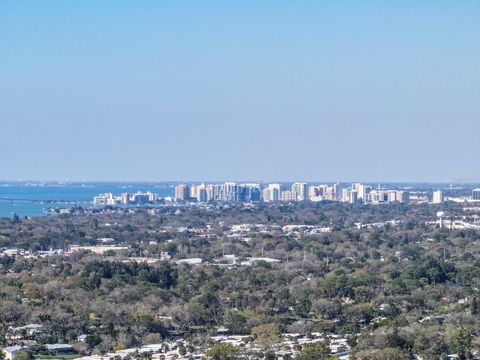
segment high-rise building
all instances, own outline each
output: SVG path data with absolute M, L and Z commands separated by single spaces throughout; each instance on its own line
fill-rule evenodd
M 93 201 L 94 205 L 113 205 L 114 203 L 114 198 L 112 193 L 104 193 L 106 194 L 101 194 L 97 196 L 95 196 Z
M 132 199 L 135 204 L 139 204 L 139 205 L 148 203 L 149 201 L 149 195 L 145 193 L 142 193 L 138 192 L 132 195 Z
M 158 199 L 158 195 L 155 193 L 153 193 L 149 191 L 147 193 L 148 197 L 148 201 L 151 202 L 156 202 Z
M 372 190 L 370 194 L 370 201 L 375 204 L 377 204 L 381 202 L 383 202 L 383 192 L 376 190 Z
M 370 202 L 370 195 L 372 188 L 371 186 L 365 185 L 363 187 L 363 199 L 362 197 L 363 202 Z
M 444 202 L 443 193 L 441 190 L 437 190 L 433 192 L 433 194 L 432 203 L 437 204 L 443 203 Z
M 397 196 L 397 191 L 393 190 L 387 192 L 387 196 L 388 202 L 394 202 L 398 201 Z
M 189 197 L 192 199 L 197 199 L 198 191 L 198 185 L 190 185 L 190 192 Z
M 308 197 L 311 198 L 315 198 L 319 196 L 320 196 L 320 187 L 318 186 L 309 186 L 308 189 Z
M 175 187 L 175 198 L 181 201 L 188 201 L 190 198 L 190 189 L 188 185 L 186 184 L 180 184 Z
M 224 188 L 222 184 L 217 184 L 213 185 L 213 200 L 216 201 L 223 201 L 223 188 Z
M 251 188 L 251 196 L 250 201 L 252 201 L 256 202 L 261 201 L 261 193 L 260 186 L 255 187 Z
M 130 194 L 127 192 L 125 192 L 120 195 L 120 200 L 122 204 L 129 204 L 130 202 Z
M 337 183 L 333 185 L 334 193 L 334 199 L 331 200 L 341 201 L 342 197 L 343 184 Z
M 334 201 L 337 199 L 335 185 L 331 186 L 327 185 L 322 185 L 321 188 L 323 189 L 322 191 L 324 200 Z
M 267 187 L 262 190 L 262 200 L 265 202 L 269 202 L 274 201 L 271 198 L 270 193 L 271 195 L 270 189 Z
M 351 190 L 350 193 L 350 203 L 357 203 L 358 201 L 358 194 L 357 190 Z
M 407 203 L 409 202 L 409 192 L 407 191 L 397 191 L 397 200 L 398 202 Z
M 197 187 L 197 191 L 196 198 L 198 202 L 207 202 L 208 200 L 208 192 L 206 187 L 203 183 Z
M 272 184 L 268 184 L 267 188 L 263 189 L 262 194 L 263 200 L 267 202 L 278 201 L 281 199 L 281 185 L 276 183 L 270 183 Z
M 297 201 L 302 201 L 306 200 L 307 194 L 307 187 L 306 183 L 294 183 L 291 188 L 291 190 L 295 195 Z
M 239 201 L 240 199 L 240 189 L 238 185 L 234 182 L 226 182 L 223 186 L 222 190 L 221 201 L 234 202 Z
M 370 197 L 371 187 L 362 183 L 354 183 L 356 184 L 352 184 L 352 190 L 357 191 L 358 197 L 358 201 L 361 202 L 368 202 L 370 201 Z
M 352 192 L 353 191 L 356 191 L 357 193 L 357 195 L 360 199 L 361 197 L 361 189 L 360 189 L 363 185 L 360 183 L 353 183 L 351 187 Z
M 207 202 L 212 201 L 214 201 L 214 197 L 215 187 L 213 184 L 210 184 L 206 186 L 207 200 Z
M 319 195 L 318 193 L 319 196 L 324 196 L 326 192 L 326 190 L 328 187 L 328 185 L 324 185 L 326 184 L 322 185 L 318 185 L 317 187 Z
M 239 193 L 240 191 L 239 197 L 240 201 L 244 202 L 259 201 L 260 199 L 260 185 L 258 184 L 241 184 L 239 187 Z
M 475 188 L 477 189 L 473 189 L 472 194 L 472 200 L 476 201 L 480 201 L 480 188 Z
M 281 192 L 281 200 L 284 201 L 298 201 L 298 194 L 293 191 L 286 190 Z
M 343 190 L 342 188 L 342 192 L 341 201 L 344 202 L 350 202 L 350 192 L 352 192 L 348 189 L 344 188 Z

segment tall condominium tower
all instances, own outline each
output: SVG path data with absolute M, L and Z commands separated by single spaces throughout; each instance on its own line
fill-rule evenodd
M 443 192 L 441 190 L 437 190 L 433 192 L 433 196 L 432 203 L 437 204 L 443 203 L 444 201 Z
M 182 201 L 188 201 L 190 198 L 190 187 L 186 184 L 180 184 L 175 187 L 175 198 Z
M 294 183 L 291 188 L 291 190 L 295 197 L 297 201 L 302 201 L 306 200 L 307 196 L 307 187 L 306 183 Z

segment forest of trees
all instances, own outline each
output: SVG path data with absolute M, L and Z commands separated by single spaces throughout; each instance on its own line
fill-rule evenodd
M 46 330 L 36 339 L 39 344 L 61 342 L 73 344 L 78 351 L 101 353 L 181 336 L 202 347 L 221 325 L 234 334 L 250 334 L 265 347 L 265 355 L 283 332 L 307 334 L 317 332 L 347 336 L 352 356 L 375 359 L 410 359 L 414 353 L 428 359 L 437 359 L 456 352 L 460 358 L 469 358 L 479 348 L 480 321 L 478 305 L 480 282 L 480 233 L 473 230 L 450 230 L 424 224 L 434 219 L 439 207 L 428 205 L 409 205 L 367 206 L 329 203 L 323 204 L 298 204 L 287 205 L 229 206 L 204 209 L 194 207 L 178 209 L 166 207 L 153 216 L 141 212 L 134 214 L 64 215 L 33 218 L 0 219 L 0 248 L 22 248 L 33 252 L 53 248 L 67 248 L 71 244 L 94 245 L 99 238 L 112 237 L 116 243 L 128 246 L 128 250 L 97 255 L 85 252 L 45 257 L 0 256 L 0 346 L 10 345 L 7 328 L 32 323 L 42 324 Z M 286 234 L 279 231 L 250 233 L 247 239 L 227 235 L 230 225 L 241 223 L 281 225 L 296 224 L 332 226 L 333 232 L 318 234 Z M 278 264 L 259 262 L 251 266 L 219 267 L 210 262 L 226 253 L 244 257 L 262 255 L 281 260 Z M 155 256 L 166 251 L 175 259 L 201 257 L 205 262 L 194 267 L 165 260 L 150 264 L 122 261 L 130 256 Z M 399 225 L 358 229 L 354 224 L 380 222 L 394 219 L 404 221 Z M 300 359 L 327 358 L 313 356 L 322 352 L 320 345 L 315 349 L 304 348 L 299 354 Z M 210 349 L 212 359 L 223 352 L 236 359 L 238 349 L 217 349 Z M 446 204 L 441 209 L 453 216 L 461 213 L 461 206 Z M 194 228 L 208 226 L 208 234 L 199 234 Z M 81 333 L 87 335 L 85 343 L 76 340 Z

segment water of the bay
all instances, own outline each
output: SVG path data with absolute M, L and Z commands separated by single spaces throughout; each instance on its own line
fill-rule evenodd
M 174 187 L 170 184 L 122 183 L 40 183 L 10 182 L 8 183 L 0 183 L 0 217 L 10 217 L 14 214 L 21 216 L 36 216 L 45 215 L 50 208 L 64 208 L 78 206 L 87 207 L 92 205 L 93 197 L 101 193 L 112 193 L 115 195 L 119 195 L 124 192 L 132 193 L 149 191 L 158 194 L 159 197 L 174 196 Z

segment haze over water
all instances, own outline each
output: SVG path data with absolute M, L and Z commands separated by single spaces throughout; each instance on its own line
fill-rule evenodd
M 49 208 L 55 207 L 92 206 L 91 202 L 94 196 L 100 193 L 106 193 L 111 192 L 118 195 L 123 192 L 127 192 L 134 193 L 139 191 L 144 192 L 150 191 L 157 194 L 161 197 L 174 196 L 174 188 L 164 184 L 119 183 L 91 183 L 85 184 L 75 183 L 71 184 L 53 183 L 2 183 L 0 186 L 0 216 L 5 217 L 10 217 L 14 214 L 21 216 L 34 216 L 43 215 L 47 212 Z

